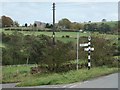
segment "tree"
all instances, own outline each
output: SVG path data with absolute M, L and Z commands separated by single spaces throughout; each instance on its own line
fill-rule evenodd
M 47 23 L 45 28 L 49 28 L 49 23 Z
M 102 22 L 106 22 L 107 20 L 106 19 L 102 19 Z
M 21 52 L 23 44 L 22 40 L 23 34 L 19 33 L 16 31 L 13 33 L 14 34 L 8 35 L 3 34 L 3 38 L 2 38 L 4 43 L 7 44 L 4 50 L 4 51 L 3 55 L 4 53 L 3 57 L 4 56 L 3 60 L 3 64 L 7 64 L 8 61 L 7 59 L 9 58 L 9 63 L 8 64 L 21 64 L 25 61 L 22 60 L 24 60 L 22 56 L 22 52 Z
M 111 30 L 111 29 L 109 25 L 104 23 L 101 23 L 99 27 L 99 32 L 104 33 L 110 32 Z
M 71 29 L 79 30 L 83 28 L 83 25 L 79 23 L 75 22 L 73 23 L 71 23 Z
M 53 28 L 53 24 L 50 24 L 50 28 Z
M 70 29 L 71 23 L 67 18 L 65 18 L 63 19 L 58 22 L 58 26 L 62 28 L 63 29 Z
M 34 27 L 37 27 L 37 25 L 38 24 L 34 23 Z
M 9 27 L 13 26 L 13 21 L 10 17 L 2 16 L 2 27 Z
M 54 26 L 51 24 L 47 23 L 45 27 L 46 28 L 52 28 Z
M 90 25 L 89 23 L 88 30 L 88 31 L 92 31 L 93 32 L 97 31 L 98 27 L 97 23 L 91 23 Z
M 26 28 L 28 26 L 26 22 L 25 25 Z
M 84 26 L 84 30 L 88 31 L 92 31 L 92 25 L 90 24 L 85 24 Z
M 45 28 L 49 28 L 49 23 L 47 23 L 45 27 Z
M 2 48 L 2 65 L 9 65 L 13 64 L 13 60 L 11 56 L 11 50 L 7 48 Z

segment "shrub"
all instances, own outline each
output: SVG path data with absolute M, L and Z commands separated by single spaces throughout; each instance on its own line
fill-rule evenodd
M 67 35 L 66 34 L 66 38 L 69 38 L 71 36 Z
M 64 36 L 61 37 L 64 38 Z
M 111 43 L 110 40 L 107 40 L 103 38 L 96 37 L 92 37 L 91 42 L 91 47 L 94 47 L 95 50 L 92 52 L 91 53 L 91 62 L 92 66 L 96 66 L 111 65 L 112 67 L 113 61 L 113 56 L 115 48 L 112 47 L 110 43 Z M 89 52 L 85 52 L 83 47 L 81 48 L 80 46 L 79 52 L 80 56 L 79 54 L 80 59 L 86 60 L 87 62 L 87 55 L 88 57 L 87 53 Z M 81 43 L 87 43 L 88 42 L 87 37 L 81 37 L 80 42 Z
M 65 43 L 58 41 L 56 41 L 56 45 L 54 46 L 53 47 L 53 42 L 51 38 L 49 36 L 41 35 L 36 36 L 32 35 L 24 35 L 18 32 L 14 32 L 14 33 L 10 35 L 4 34 L 3 39 L 3 40 L 6 45 L 3 52 L 3 65 L 14 64 L 27 64 L 25 63 L 34 64 L 41 64 L 39 65 L 45 64 L 49 66 L 53 71 L 54 71 L 58 70 L 55 68 L 59 68 L 59 67 L 61 64 L 73 59 L 74 59 L 75 55 L 75 51 L 74 51 L 72 43 Z

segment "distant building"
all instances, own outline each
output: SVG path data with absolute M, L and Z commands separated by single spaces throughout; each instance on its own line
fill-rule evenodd
M 36 27 L 43 29 L 45 28 L 46 25 L 47 24 L 39 21 L 35 21 L 34 24 L 36 24 Z

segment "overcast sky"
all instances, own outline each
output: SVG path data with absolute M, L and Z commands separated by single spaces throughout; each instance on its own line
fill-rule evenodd
M 106 21 L 116 21 L 118 18 L 118 2 L 56 2 L 56 22 L 57 22 L 63 18 L 68 18 L 70 21 L 75 22 L 89 22 L 87 21 L 97 22 L 101 21 L 104 18 L 108 20 Z M 52 23 L 52 2 L 8 2 L 5 0 L 6 2 L 2 2 L 1 1 L 0 6 L 2 6 L 0 10 L 0 14 L 1 16 L 4 15 L 11 17 L 14 20 L 18 21 L 21 25 L 25 23 L 33 23 L 34 21 L 38 21 Z
M 120 0 L 0 0 L 0 2 L 118 2 Z

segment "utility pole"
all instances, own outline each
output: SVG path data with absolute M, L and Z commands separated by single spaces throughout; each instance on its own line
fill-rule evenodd
M 55 43 L 55 3 L 53 3 L 53 32 L 52 36 L 53 40 L 53 51 L 54 53 Z M 53 67 L 54 65 L 55 58 L 53 56 Z M 55 70 L 54 67 L 53 70 Z
M 55 45 L 55 3 L 53 3 L 53 36 L 52 34 L 53 40 L 53 45 Z

